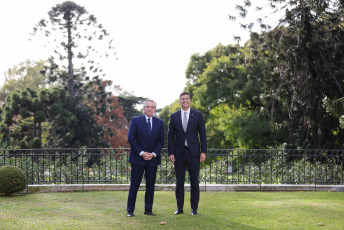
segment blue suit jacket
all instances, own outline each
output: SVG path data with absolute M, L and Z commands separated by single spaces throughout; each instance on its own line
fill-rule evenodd
M 152 131 L 149 137 L 147 123 L 144 115 L 140 115 L 132 118 L 130 123 L 128 135 L 128 141 L 131 147 L 129 159 L 129 163 L 144 166 L 147 164 L 154 166 L 161 164 L 161 158 L 160 153 L 165 141 L 164 132 L 163 121 L 156 117 L 152 116 Z M 148 161 L 144 160 L 144 159 L 138 155 L 141 151 L 148 152 L 153 152 L 157 155 L 152 160 Z
M 168 131 L 168 151 L 169 155 L 180 156 L 183 152 L 184 144 L 186 138 L 191 154 L 194 156 L 199 156 L 201 152 L 203 153 L 207 153 L 206 133 L 205 126 L 202 114 L 198 111 L 190 108 L 190 113 L 187 128 L 185 133 L 182 126 L 181 110 L 176 111 L 176 112 L 171 114 L 170 119 Z

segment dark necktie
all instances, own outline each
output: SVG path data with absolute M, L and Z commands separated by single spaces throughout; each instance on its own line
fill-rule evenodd
M 150 136 L 151 134 L 151 126 L 150 117 L 148 120 L 147 126 L 148 124 L 148 132 Z

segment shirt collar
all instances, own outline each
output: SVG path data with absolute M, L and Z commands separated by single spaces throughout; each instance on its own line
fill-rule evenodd
M 181 109 L 181 113 L 184 114 L 186 112 L 187 112 L 188 116 L 190 113 L 190 109 L 191 111 L 190 107 L 187 111 L 183 111 L 185 110 Z
M 152 123 L 153 117 L 154 116 L 150 117 L 150 118 L 144 114 L 146 119 L 146 121 L 147 123 L 149 118 L 151 121 Z

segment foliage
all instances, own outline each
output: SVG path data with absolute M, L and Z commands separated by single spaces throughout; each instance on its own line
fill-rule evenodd
M 323 99 L 324 107 L 326 108 L 326 112 L 335 117 L 339 119 L 340 127 L 342 129 L 344 129 L 344 97 L 339 98 L 335 100 L 330 100 L 330 99 L 326 97 Z
M 10 194 L 23 191 L 26 187 L 27 185 L 27 181 L 25 173 L 19 168 L 15 166 L 8 165 L 0 167 L 0 193 L 5 193 L 6 196 L 10 195 Z
M 17 90 L 13 91 L 7 96 L 4 108 L 6 112 L 2 114 L 1 131 L 4 134 L 3 138 L 8 141 L 8 144 L 13 147 L 30 148 L 37 148 L 53 146 L 72 146 L 72 140 L 64 137 L 73 135 L 73 130 L 78 121 L 71 111 L 72 107 L 71 98 L 66 94 L 65 90 L 60 88 L 44 89 L 38 92 L 28 88 L 23 91 Z
M 310 148 L 339 148 L 343 146 L 343 131 L 340 127 L 338 118 L 329 115 L 325 108 L 324 99 L 335 100 L 343 97 L 343 48 L 344 44 L 342 40 L 344 30 L 342 18 L 343 2 L 327 0 L 321 1 L 291 1 L 287 0 L 281 1 L 269 0 L 274 7 L 276 2 L 282 4 L 282 8 L 286 10 L 278 25 L 273 29 L 266 27 L 266 23 L 262 25 L 263 30 L 260 34 L 251 32 L 250 49 L 254 52 L 247 64 L 249 69 L 263 59 L 265 64 L 263 70 L 257 74 L 251 74 L 252 78 L 258 78 L 264 86 L 264 92 L 260 95 L 265 109 L 270 110 L 271 116 L 271 127 L 281 127 L 286 130 L 285 141 L 289 144 L 289 148 L 293 147 Z M 240 12 L 246 12 L 247 5 L 240 7 Z
M 37 35 L 41 31 L 45 34 L 47 38 L 53 38 L 55 42 L 59 43 L 56 50 L 55 46 L 50 59 L 50 70 L 56 70 L 56 66 L 60 66 L 59 62 L 67 60 L 67 69 L 63 65 L 65 73 L 58 71 L 47 74 L 49 81 L 54 82 L 58 80 L 67 87 L 70 95 L 74 98 L 77 96 L 77 91 L 82 85 L 84 80 L 89 81 L 86 72 L 92 72 L 98 80 L 103 71 L 98 65 L 96 61 L 90 59 L 95 55 L 101 58 L 109 56 L 108 51 L 113 51 L 112 40 L 108 41 L 109 33 L 104 29 L 102 24 L 98 23 L 97 18 L 93 15 L 89 14 L 85 8 L 71 1 L 66 1 L 61 4 L 55 5 L 48 13 L 50 19 L 41 19 L 38 24 L 34 27 L 33 35 Z M 86 77 L 85 80 L 81 78 Z
M 103 133 L 104 143 L 108 143 L 109 147 L 115 148 L 122 147 L 129 147 L 127 140 L 128 126 L 128 122 L 123 113 L 123 107 L 119 105 L 119 98 L 114 96 L 110 93 L 106 94 L 105 88 L 111 86 L 112 82 L 110 81 L 102 81 L 102 86 L 100 87 L 97 85 L 93 85 L 93 87 L 89 88 L 87 102 L 88 106 L 92 108 L 95 115 L 95 120 L 103 129 Z M 104 98 L 103 95 L 107 95 Z
M 165 106 L 161 111 L 159 114 L 159 118 L 163 120 L 164 128 L 165 131 L 169 130 L 168 129 L 169 122 L 170 118 L 170 114 L 180 109 L 179 99 L 176 100 L 168 106 Z M 167 146 L 167 142 L 166 140 L 164 145 Z
M 330 180 L 333 184 L 337 184 L 338 181 L 342 180 L 341 176 L 344 170 L 343 165 L 339 163 L 337 158 L 335 157 L 328 159 L 324 162 L 310 161 L 309 156 L 305 155 L 301 159 L 293 160 L 290 163 L 286 158 L 278 157 L 273 157 L 269 159 L 265 162 L 261 163 L 260 167 L 254 167 L 249 170 L 249 165 L 245 167 L 246 174 L 246 178 L 250 177 L 254 179 L 253 174 L 256 174 L 255 179 L 259 175 L 259 171 L 262 172 L 261 177 L 257 180 L 264 184 L 278 183 L 285 184 L 305 184 L 306 182 L 310 183 L 319 184 L 328 184 Z
M 214 157 L 208 158 L 205 164 L 201 167 L 200 176 L 200 180 L 208 183 L 237 184 L 324 184 L 340 184 L 343 180 L 342 176 L 344 172 L 343 163 L 340 156 L 336 156 L 323 158 L 322 156 L 326 156 L 325 152 L 312 157 L 308 154 L 297 156 L 290 156 L 290 153 L 281 150 L 268 152 L 264 154 L 257 155 L 248 151 L 235 150 L 221 157 Z M 231 171 L 229 174 L 229 167 L 231 167 Z
M 278 137 L 278 133 L 272 133 L 269 127 L 269 118 L 266 114 L 260 113 L 255 110 L 251 110 L 243 107 L 235 108 L 233 104 L 231 107 L 225 104 L 218 106 L 209 113 L 210 119 L 207 120 L 206 125 L 208 129 L 207 135 L 210 140 L 211 147 L 221 146 L 221 148 L 257 149 L 264 149 L 268 145 L 273 146 L 277 143 Z
M 208 146 L 212 148 L 265 148 L 279 144 L 281 130 L 270 130 L 269 114 L 265 111 L 261 111 L 263 105 L 260 95 L 264 90 L 263 86 L 260 79 L 251 77 L 260 72 L 264 66 L 264 62 L 256 62 L 254 66 L 248 67 L 246 63 L 252 54 L 247 45 L 243 47 L 236 45 L 231 45 L 225 46 L 220 44 L 202 55 L 198 54 L 194 54 L 191 58 L 186 72 L 187 84 L 186 89 L 192 96 L 192 106 L 197 109 L 203 112 L 206 124 Z
M 65 130 L 58 131 L 65 134 L 64 139 L 70 145 L 64 145 L 59 147 L 79 147 L 83 146 L 94 147 L 124 146 L 126 138 L 123 134 L 126 130 L 127 122 L 122 116 L 122 108 L 116 105 L 116 99 L 107 91 L 112 81 L 107 81 L 102 79 L 105 75 L 99 65 L 102 58 L 108 57 L 113 49 L 112 40 L 109 41 L 109 34 L 97 20 L 95 16 L 88 13 L 85 8 L 71 1 L 67 1 L 56 5 L 48 12 L 49 18 L 40 20 L 38 24 L 34 27 L 33 35 L 39 36 L 42 31 L 46 36 L 48 43 L 54 44 L 51 56 L 48 65 L 44 66 L 43 74 L 44 72 L 49 84 L 53 83 L 58 84 L 65 88 L 71 97 L 71 111 L 74 117 L 76 117 L 74 129 L 69 132 Z M 49 39 L 55 41 L 50 43 Z M 68 124 L 68 119 L 64 121 Z M 59 110 L 58 106 L 54 109 Z M 94 58 L 98 61 L 91 60 Z
M 127 176 L 129 171 L 128 164 L 128 153 L 124 150 L 109 149 L 104 156 L 104 151 L 90 150 L 84 147 L 76 151 L 67 151 L 62 149 L 46 150 L 43 151 L 39 154 L 44 156 L 36 157 L 37 153 L 30 153 L 30 151 L 25 151 L 17 152 L 18 157 L 4 158 L 9 152 L 4 153 L 0 158 L 0 165 L 6 164 L 19 166 L 26 172 L 30 183 L 42 184 L 63 183 L 67 184 L 90 183 L 116 183 L 120 184 L 129 182 Z
M 143 101 L 147 99 L 148 98 L 140 97 L 136 96 L 129 92 L 125 91 L 123 92 L 121 92 L 117 98 L 120 105 L 122 106 L 124 114 L 127 120 L 130 121 L 132 117 L 137 116 L 142 114 L 142 109 L 141 111 Z M 135 107 L 139 107 L 139 110 Z
M 343 97 L 344 55 L 342 51 L 344 44 L 342 40 L 344 30 L 342 17 L 343 9 L 343 2 L 326 0 L 322 1 L 310 1 L 268 0 L 276 15 L 285 10 L 279 21 L 278 25 L 274 27 L 264 22 L 261 12 L 258 21 L 261 31 L 254 32 L 254 23 L 241 24 L 242 28 L 249 30 L 251 35 L 250 39 L 243 47 L 238 44 L 225 46 L 220 44 L 213 49 L 201 55 L 197 54 L 192 55 L 186 73 L 187 82 L 186 89 L 192 96 L 192 106 L 203 112 L 205 118 L 208 137 L 208 146 L 215 148 L 268 148 L 286 143 L 289 148 L 343 148 L 344 131 L 341 127 L 342 114 L 339 108 L 340 102 Z M 240 17 L 245 18 L 248 14 L 248 10 L 252 5 L 252 1 L 248 0 L 236 6 Z M 231 15 L 230 20 L 238 18 Z M 260 6 L 256 9 L 265 11 Z
M 332 157 L 326 156 L 326 152 L 317 151 L 315 155 L 308 152 L 288 151 L 281 149 L 261 151 L 233 149 L 231 150 L 220 150 L 215 154 L 208 154 L 206 162 L 201 164 L 200 175 L 200 181 L 204 183 L 219 184 L 339 184 L 343 182 L 343 177 L 344 169 L 342 159 L 342 155 L 331 152 Z M 92 149 L 82 148 L 80 149 L 55 149 L 34 151 L 24 150 L 4 150 L 0 155 L 0 165 L 15 165 L 19 167 L 26 173 L 30 184 L 77 184 L 84 183 L 91 184 L 104 183 L 126 184 L 130 182 L 130 164 L 128 163 L 129 149 Z M 175 181 L 174 166 L 170 162 L 167 154 L 163 151 L 161 155 L 161 164 L 158 168 L 156 184 L 173 184 Z
M 187 84 L 186 90 L 190 92 L 194 105 L 201 110 L 207 115 L 209 111 L 222 104 L 228 104 L 238 106 L 242 105 L 253 108 L 260 105 L 258 98 L 254 97 L 261 91 L 259 84 L 252 85 L 253 82 L 248 82 L 249 79 L 247 75 L 248 73 L 245 67 L 245 61 L 251 53 L 244 47 L 230 45 L 226 46 L 219 44 L 213 49 L 202 55 L 196 54 L 192 56 L 186 72 Z
M 12 91 L 17 90 L 24 90 L 27 88 L 37 91 L 46 88 L 46 81 L 45 76 L 39 72 L 44 69 L 44 61 L 33 62 L 33 61 L 28 60 L 19 64 L 8 70 L 5 76 L 4 83 L 0 90 L 0 102 L 5 103 L 6 98 Z

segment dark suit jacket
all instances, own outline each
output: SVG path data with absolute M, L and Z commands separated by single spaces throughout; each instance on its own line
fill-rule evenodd
M 184 144 L 186 138 L 191 154 L 194 156 L 198 156 L 202 153 L 207 153 L 207 149 L 206 136 L 205 126 L 202 114 L 198 110 L 190 109 L 188 125 L 185 133 L 182 126 L 181 110 L 176 111 L 176 112 L 171 114 L 170 119 L 168 131 L 168 151 L 169 155 L 175 155 L 175 157 L 180 156 L 183 152 Z
M 128 141 L 131 147 L 129 159 L 129 163 L 144 166 L 147 164 L 154 166 L 161 164 L 161 158 L 160 153 L 165 141 L 164 132 L 163 121 L 156 117 L 152 116 L 152 131 L 149 137 L 147 123 L 144 115 L 140 115 L 132 118 L 130 124 L 128 135 Z M 144 160 L 144 159 L 138 155 L 141 151 L 148 152 L 153 152 L 157 155 L 152 160 L 148 161 Z

